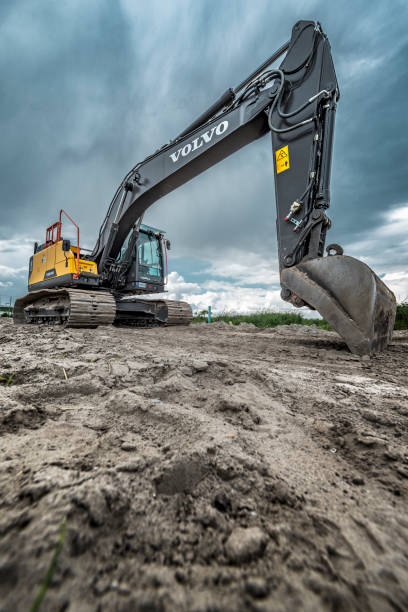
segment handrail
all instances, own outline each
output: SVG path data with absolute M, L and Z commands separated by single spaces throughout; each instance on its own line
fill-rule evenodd
M 66 214 L 65 215 L 77 229 L 77 270 L 76 274 L 73 275 L 73 279 L 75 279 L 75 280 L 79 278 L 79 256 L 80 252 L 79 239 L 79 227 L 77 224 L 64 209 L 60 209 L 59 219 L 59 223 L 54 225 L 59 225 L 59 234 L 57 231 L 57 236 L 59 240 L 60 238 L 61 232 L 62 218 L 62 214 Z
M 46 247 L 59 241 L 60 240 L 61 232 L 61 222 L 57 222 L 52 225 L 46 229 L 46 236 L 45 245 Z M 56 240 L 54 240 L 54 230 L 57 229 L 57 233 Z
M 163 246 L 164 244 L 165 258 L 165 274 L 166 278 L 164 281 L 164 273 L 163 276 L 164 285 L 168 285 L 168 265 L 167 246 L 167 241 L 163 236 L 162 240 Z

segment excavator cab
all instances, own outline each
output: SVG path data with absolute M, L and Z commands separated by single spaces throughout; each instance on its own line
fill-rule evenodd
M 165 238 L 162 230 L 141 224 L 137 231 L 137 237 L 134 245 L 130 247 L 133 235 L 133 229 L 124 242 L 116 260 L 117 265 L 127 265 L 126 279 L 126 283 L 123 288 L 123 292 L 137 294 L 152 292 L 163 292 L 167 283 L 167 254 L 168 242 Z M 129 254 L 129 248 L 131 248 L 131 253 Z

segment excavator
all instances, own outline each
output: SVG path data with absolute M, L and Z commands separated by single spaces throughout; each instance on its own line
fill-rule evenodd
M 141 326 L 189 324 L 192 316 L 188 303 L 161 299 L 167 281 L 167 251 L 170 245 L 163 231 L 142 224 L 145 211 L 156 201 L 251 142 L 271 132 L 274 165 L 277 239 L 282 299 L 299 308 L 306 307 L 317 310 L 340 335 L 353 353 L 360 355 L 372 354 L 384 350 L 391 339 L 396 311 L 396 301 L 393 293 L 365 263 L 344 254 L 339 244 L 329 244 L 325 250 L 326 235 L 332 224 L 327 214 L 330 203 L 330 180 L 336 107 L 340 96 L 329 42 L 319 22 L 299 21 L 293 27 L 290 39 L 234 89 L 230 88 L 213 104 L 173 140 L 133 167 L 122 180 L 109 206 L 93 250 L 88 252 L 80 248 L 78 226 L 64 210 L 60 211 L 59 220 L 47 229 L 44 243 L 35 245 L 29 264 L 28 294 L 14 302 L 14 320 L 15 324 L 51 324 L 72 327 L 93 327 L 110 324 Z M 62 236 L 62 221 L 72 223 L 76 233 L 76 246 Z M 283 55 L 279 68 L 270 67 Z

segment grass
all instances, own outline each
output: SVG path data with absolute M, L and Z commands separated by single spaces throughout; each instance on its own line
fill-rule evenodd
M 0 376 L 0 384 L 4 384 L 6 387 L 11 386 L 15 384 L 17 384 L 17 380 L 15 376 L 15 374 L 11 374 L 7 376 Z
M 322 319 L 308 319 L 297 313 L 258 312 L 253 314 L 243 315 L 231 313 L 225 313 L 216 316 L 212 316 L 212 322 L 223 321 L 234 325 L 238 325 L 243 322 L 254 324 L 257 328 L 266 328 L 275 327 L 279 325 L 297 324 L 306 325 L 315 325 L 321 329 L 328 330 L 332 329 L 328 323 Z M 397 314 L 394 328 L 398 330 L 408 329 L 408 302 L 403 302 L 397 306 Z M 193 317 L 193 323 L 202 323 L 207 321 L 207 311 L 202 311 Z
M 30 612 L 37 612 L 40 608 L 42 602 L 51 583 L 57 565 L 58 559 L 62 550 L 65 538 L 66 532 L 66 522 L 65 519 L 61 526 L 60 532 L 56 548 L 55 549 L 49 565 L 44 579 L 41 585 L 38 593 L 30 609 Z
M 234 325 L 238 325 L 243 322 L 253 324 L 259 328 L 264 328 L 275 327 L 279 325 L 297 324 L 310 325 L 314 324 L 322 329 L 330 330 L 331 328 L 327 322 L 321 319 L 307 319 L 296 313 L 284 313 L 262 312 L 246 315 L 242 315 L 229 313 L 225 313 L 212 317 L 212 322 L 221 321 L 228 323 L 230 322 Z M 201 323 L 207 320 L 207 316 L 201 313 L 193 318 L 193 323 Z

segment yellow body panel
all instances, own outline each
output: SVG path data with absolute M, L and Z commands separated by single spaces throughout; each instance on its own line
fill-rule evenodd
M 33 255 L 32 262 L 32 269 L 30 273 L 28 283 L 30 287 L 38 283 L 70 274 L 76 274 L 77 270 L 76 247 L 72 246 L 69 251 L 64 252 L 62 248 L 63 241 L 61 240 Z M 97 265 L 95 262 L 79 259 L 79 273 L 98 274 Z

